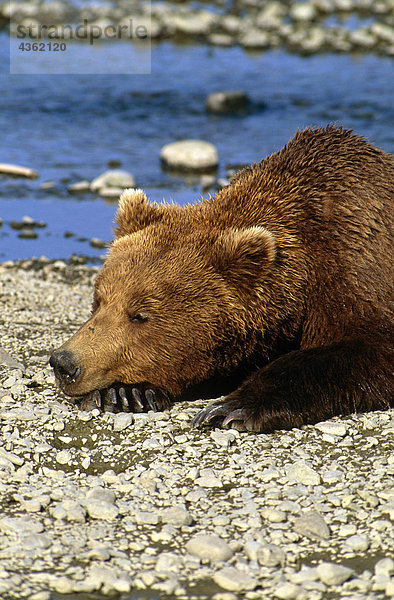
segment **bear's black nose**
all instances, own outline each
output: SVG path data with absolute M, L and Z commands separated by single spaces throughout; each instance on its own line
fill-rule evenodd
M 72 353 L 68 351 L 59 349 L 59 350 L 54 351 L 50 358 L 49 362 L 55 372 L 56 377 L 57 377 L 63 381 L 74 382 L 80 374 L 81 370 L 77 365 L 74 357 Z

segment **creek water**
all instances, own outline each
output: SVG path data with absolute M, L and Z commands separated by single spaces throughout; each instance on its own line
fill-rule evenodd
M 90 247 L 90 238 L 110 239 L 116 205 L 89 193 L 72 196 L 67 190 L 68 185 L 82 179 L 91 179 L 108 169 L 108 161 L 115 161 L 135 176 L 136 182 L 154 201 L 171 200 L 183 204 L 197 200 L 202 194 L 199 177 L 173 175 L 162 170 L 159 156 L 161 147 L 169 142 L 185 138 L 205 139 L 216 145 L 220 160 L 218 176 L 224 177 L 229 166 L 255 162 L 282 147 L 300 127 L 336 122 L 353 129 L 387 151 L 394 150 L 394 86 L 392 74 L 392 59 L 373 55 L 341 55 L 327 54 L 303 57 L 279 51 L 248 53 L 239 48 L 213 48 L 203 45 L 177 45 L 171 42 L 162 42 L 152 47 L 151 75 L 9 75 L 9 39 L 4 33 L 0 38 L 0 161 L 28 166 L 40 172 L 37 180 L 0 178 L 0 261 L 45 255 L 50 258 L 66 258 L 75 253 L 97 259 L 104 251 Z M 251 102 L 246 110 L 232 115 L 213 115 L 205 110 L 205 100 L 209 93 L 224 89 L 241 89 L 250 96 Z M 46 223 L 46 227 L 37 231 L 37 240 L 22 240 L 10 225 L 10 221 L 20 221 L 26 215 Z M 123 54 L 125 42 L 113 42 L 99 56 L 101 70 L 105 73 L 105 62 Z M 53 187 L 42 189 L 42 183 L 53 182 Z M 80 43 L 79 51 L 82 58 L 86 47 Z

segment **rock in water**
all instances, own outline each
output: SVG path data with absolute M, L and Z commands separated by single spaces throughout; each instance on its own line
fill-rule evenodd
M 236 91 L 226 91 L 216 92 L 209 95 L 206 101 L 206 109 L 211 112 L 218 113 L 228 113 L 244 109 L 247 107 L 249 100 L 248 96 L 242 91 L 234 90 Z
M 195 171 L 199 172 L 208 171 L 216 168 L 218 164 L 218 154 L 214 145 L 208 142 L 199 140 L 182 140 L 182 141 L 171 143 L 164 146 L 161 151 L 160 157 L 164 165 L 170 169 L 182 171 Z
M 90 191 L 98 191 L 104 188 L 113 188 L 113 187 L 122 189 L 135 187 L 135 180 L 132 174 L 131 174 L 126 171 L 117 169 L 113 169 L 105 172 L 90 182 Z

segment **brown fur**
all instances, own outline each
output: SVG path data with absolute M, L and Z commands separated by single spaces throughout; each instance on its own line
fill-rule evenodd
M 51 359 L 61 385 L 67 395 L 82 396 L 120 382 L 151 389 L 173 400 L 194 385 L 213 377 L 230 375 L 241 367 L 250 375 L 236 391 L 202 412 L 196 421 L 197 426 L 213 418 L 257 431 L 296 426 L 355 411 L 389 408 L 393 398 L 392 344 L 394 158 L 348 131 L 331 125 L 325 129 L 300 130 L 284 149 L 236 175 L 232 182 L 213 198 L 185 207 L 149 204 L 141 190 L 128 191 L 123 194 L 116 219 L 116 238 L 96 282 L 92 316 L 73 337 L 56 352 Z

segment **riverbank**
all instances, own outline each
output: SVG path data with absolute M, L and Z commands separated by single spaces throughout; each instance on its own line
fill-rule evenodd
M 305 2 L 241 0 L 231 3 L 217 2 L 209 9 L 205 3 L 177 2 L 149 2 L 137 0 L 131 4 L 122 0 L 87 5 L 60 0 L 45 2 L 36 0 L 27 2 L 0 2 L 0 23 L 6 24 L 11 16 L 11 35 L 17 35 L 19 26 L 37 28 L 41 25 L 56 27 L 86 23 L 89 31 L 95 27 L 95 39 L 117 40 L 134 38 L 137 32 L 139 41 L 171 39 L 181 43 L 190 41 L 207 43 L 213 46 L 228 47 L 238 45 L 248 50 L 258 51 L 281 48 L 304 55 L 325 52 L 370 52 L 388 56 L 394 56 L 393 4 L 391 0 L 337 0 L 332 2 L 325 0 L 309 0 Z M 65 39 L 74 37 L 68 29 Z M 85 40 L 91 39 L 88 32 Z
M 392 543 L 394 448 L 394 411 L 353 416 L 295 430 L 267 435 L 255 435 L 228 430 L 190 430 L 190 421 L 204 402 L 179 403 L 168 413 L 151 413 L 131 416 L 80 412 L 66 403 L 56 389 L 47 361 L 50 351 L 68 337 L 89 315 L 92 282 L 98 269 L 62 261 L 31 260 L 0 265 L 0 319 L 2 334 L 0 357 L 0 563 L 0 596 L 5 599 L 48 600 L 58 593 L 64 598 L 163 598 L 232 600 L 273 598 L 311 600 L 340 597 L 355 600 L 377 600 L 394 596 L 394 565 Z

